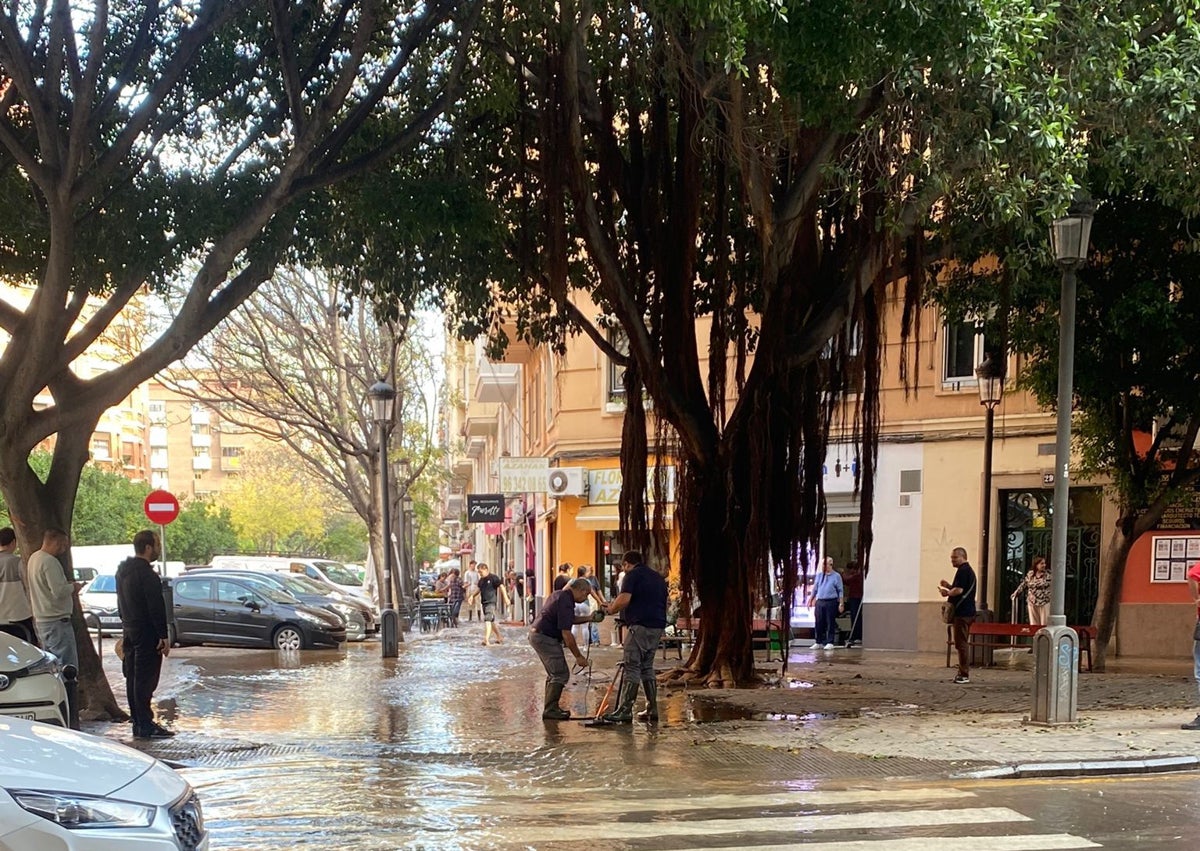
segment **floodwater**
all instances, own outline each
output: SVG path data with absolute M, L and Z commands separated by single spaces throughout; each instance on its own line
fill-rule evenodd
M 544 672 L 519 630 L 510 629 L 505 646 L 482 647 L 476 629 L 466 627 L 433 635 L 409 635 L 396 660 L 381 660 L 379 642 L 351 645 L 341 650 L 295 653 L 199 648 L 177 650 L 168 664 L 196 665 L 192 683 L 161 713 L 174 722 L 181 735 L 162 746 L 162 756 L 179 765 L 201 793 L 215 848 L 274 849 L 300 844 L 307 848 L 476 848 L 510 846 L 514 837 L 490 835 L 489 813 L 530 808 L 545 816 L 571 796 L 604 794 L 619 803 L 624 789 L 642 796 L 684 797 L 697 789 L 696 767 L 690 756 L 695 725 L 761 716 L 692 699 L 680 691 L 661 698 L 662 723 L 592 727 L 585 725 L 609 687 L 619 650 L 594 649 L 592 673 L 575 676 L 563 702 L 580 720 L 548 723 L 540 718 Z M 742 765 L 724 772 L 707 765 L 699 785 L 710 794 L 750 781 L 772 782 L 771 774 Z
M 540 719 L 543 671 L 520 630 L 507 629 L 505 646 L 482 648 L 478 624 L 409 638 L 395 660 L 382 660 L 377 640 L 336 650 L 287 654 L 218 648 L 180 648 L 168 660 L 171 698 L 158 708 L 180 732 L 174 740 L 146 743 L 145 749 L 177 765 L 200 793 L 214 849 L 276 849 L 371 851 L 378 849 L 626 849 L 630 851 L 731 848 L 779 851 L 812 843 L 827 851 L 961 851 L 964 834 L 975 847 L 1001 851 L 1043 848 L 1192 848 L 1200 828 L 1193 801 L 1200 779 L 1184 777 L 1011 784 L 892 779 L 883 773 L 847 775 L 846 764 L 781 748 L 732 743 L 726 733 L 742 724 L 766 731 L 837 722 L 826 714 L 760 716 L 677 691 L 661 698 L 662 723 L 588 727 L 585 723 L 609 687 L 619 650 L 593 647 L 593 669 L 572 681 L 566 703 L 580 720 L 546 723 Z

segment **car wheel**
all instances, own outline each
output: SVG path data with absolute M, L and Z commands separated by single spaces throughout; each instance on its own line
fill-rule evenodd
M 273 644 L 276 649 L 286 651 L 303 649 L 304 644 L 302 632 L 297 627 L 288 624 L 284 624 L 277 629 L 273 636 Z

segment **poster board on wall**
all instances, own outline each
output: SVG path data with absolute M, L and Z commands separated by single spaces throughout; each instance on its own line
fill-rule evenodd
M 1186 573 L 1189 566 L 1200 561 L 1200 534 L 1192 536 L 1152 536 L 1151 580 L 1152 583 L 1186 583 Z

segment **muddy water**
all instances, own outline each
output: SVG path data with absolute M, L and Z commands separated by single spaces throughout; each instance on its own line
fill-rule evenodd
M 549 723 L 540 720 L 543 672 L 534 654 L 514 628 L 503 647 L 481 647 L 477 627 L 433 635 L 410 636 L 395 660 L 381 660 L 378 642 L 299 654 L 205 648 L 180 651 L 177 665 L 196 665 L 194 681 L 176 696 L 174 722 L 181 735 L 164 747 L 201 793 L 215 848 L 258 849 L 354 849 L 522 847 L 555 825 L 554 809 L 567 796 L 618 802 L 734 791 L 748 782 L 772 783 L 768 773 L 743 765 L 724 771 L 707 767 L 699 778 L 690 755 L 699 723 L 747 716 L 714 711 L 680 693 L 663 700 L 664 722 L 654 729 L 641 724 L 596 729 L 584 724 L 609 686 L 618 650 L 595 649 L 592 675 L 575 678 L 565 700 L 580 721 Z M 528 838 L 492 829 L 496 813 L 517 814 L 528 820 Z

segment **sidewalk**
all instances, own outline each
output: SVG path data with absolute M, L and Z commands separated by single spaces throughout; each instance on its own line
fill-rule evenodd
M 1022 723 L 1030 712 L 1033 677 L 1031 654 L 1019 653 L 1004 665 L 971 670 L 971 684 L 955 685 L 943 654 L 856 649 L 828 651 L 792 648 L 785 678 L 775 687 L 690 692 L 694 704 L 712 706 L 714 719 L 778 720 L 791 723 L 785 731 L 777 724 L 735 724 L 723 732 L 724 740 L 789 750 L 818 747 L 836 752 L 875 758 L 899 758 L 952 761 L 971 765 L 961 773 L 966 776 L 1039 776 L 1200 769 L 1200 732 L 1181 730 L 1179 724 L 1192 720 L 1200 706 L 1190 660 L 1110 659 L 1108 672 L 1079 674 L 1077 724 L 1050 728 Z

